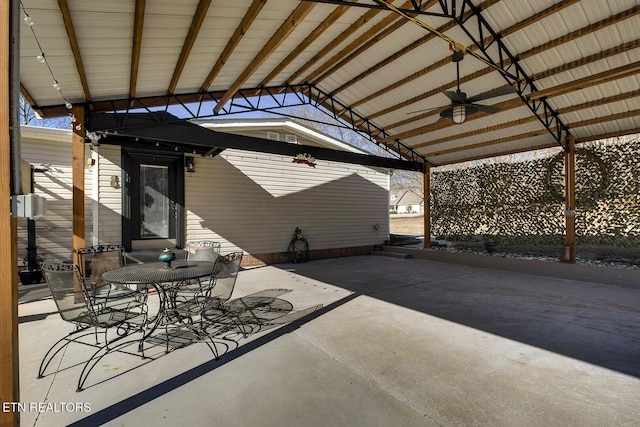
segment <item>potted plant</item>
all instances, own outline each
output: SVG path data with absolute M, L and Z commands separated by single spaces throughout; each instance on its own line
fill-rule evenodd
M 28 263 L 27 256 L 23 260 L 23 269 L 19 272 L 19 276 L 21 284 L 25 285 L 34 284 L 40 283 L 43 277 L 43 273 L 41 267 L 46 258 L 46 254 L 38 254 L 36 258 L 36 262 L 34 266 L 29 266 Z

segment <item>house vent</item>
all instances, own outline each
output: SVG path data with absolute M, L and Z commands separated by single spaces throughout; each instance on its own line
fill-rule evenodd
M 285 141 L 288 143 L 297 143 L 297 135 L 291 134 L 285 134 Z
M 279 133 L 273 132 L 269 132 L 268 130 L 267 135 L 267 139 L 270 140 L 279 141 Z

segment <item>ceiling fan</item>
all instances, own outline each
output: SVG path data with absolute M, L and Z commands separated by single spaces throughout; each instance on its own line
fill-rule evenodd
M 467 94 L 460 89 L 460 77 L 459 64 L 465 53 L 461 50 L 455 50 L 452 56 L 452 61 L 456 63 L 457 79 L 457 89 L 454 91 L 445 91 L 442 93 L 450 99 L 451 104 L 441 111 L 439 121 L 451 118 L 454 123 L 459 124 L 463 123 L 467 117 L 480 111 L 491 114 L 500 110 L 500 108 L 493 106 L 478 104 L 476 102 L 516 92 L 516 89 L 512 86 L 498 89 L 467 98 Z M 412 114 L 436 108 L 432 108 L 414 111 L 407 114 Z

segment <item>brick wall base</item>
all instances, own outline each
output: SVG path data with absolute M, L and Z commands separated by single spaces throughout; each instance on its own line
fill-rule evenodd
M 374 246 L 361 246 L 355 247 L 309 250 L 309 260 L 325 259 L 350 256 L 365 255 L 371 254 Z M 281 252 L 279 253 L 251 254 L 244 254 L 242 261 L 242 267 L 251 267 L 268 265 L 273 264 L 286 263 L 290 261 L 286 252 Z

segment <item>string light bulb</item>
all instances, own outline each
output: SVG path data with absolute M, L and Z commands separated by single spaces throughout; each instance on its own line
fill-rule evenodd
M 59 92 L 66 108 L 72 110 L 73 106 L 65 96 L 59 83 L 56 78 L 50 65 L 47 60 L 46 56 L 34 29 L 34 22 L 33 20 L 26 11 L 21 1 L 19 2 L 23 13 L 23 21 L 29 28 L 34 38 L 40 53 L 36 57 L 36 59 L 39 63 L 47 65 L 48 70 L 53 80 L 53 88 Z M 69 115 L 70 119 L 70 125 L 73 127 L 76 120 L 75 116 L 72 111 Z M 78 131 L 82 128 L 82 124 L 78 123 L 75 127 Z

